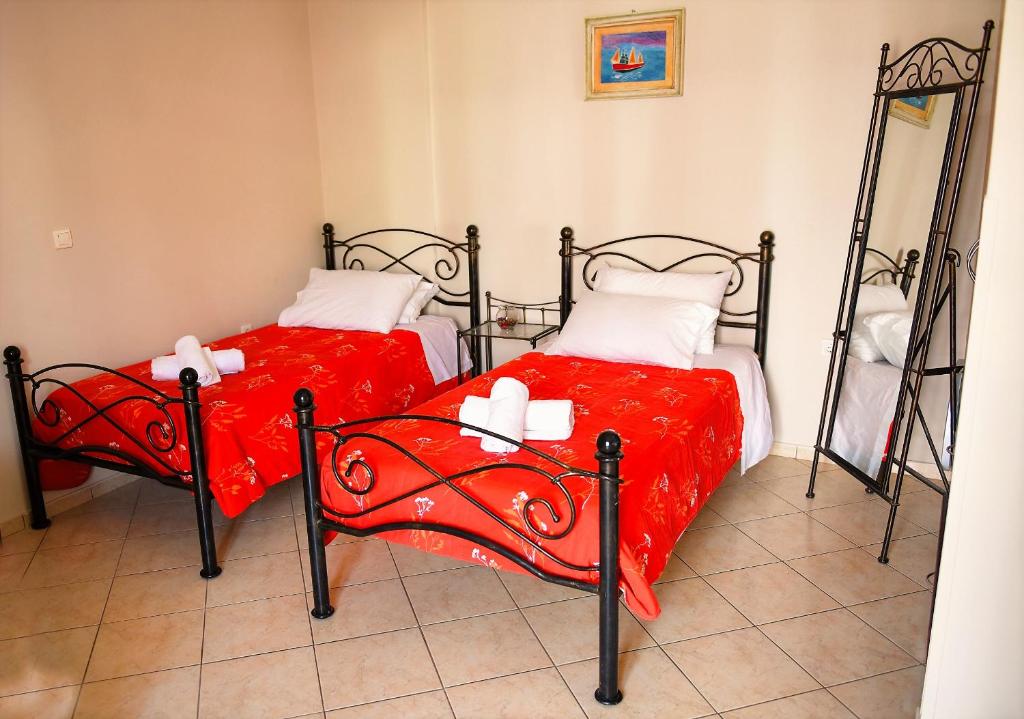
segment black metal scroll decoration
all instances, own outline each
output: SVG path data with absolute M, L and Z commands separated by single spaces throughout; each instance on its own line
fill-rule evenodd
M 563 568 L 581 572 L 598 572 L 598 567 L 578 565 L 561 559 L 533 537 L 498 514 L 460 485 L 460 481 L 481 473 L 513 470 L 533 473 L 547 480 L 560 494 L 560 503 L 566 508 L 561 511 L 544 497 L 527 497 L 519 507 L 519 513 L 528 531 L 546 541 L 557 541 L 567 536 L 577 524 L 577 510 L 571 494 L 564 482 L 567 478 L 575 476 L 598 480 L 601 476 L 596 472 L 574 467 L 532 447 L 501 436 L 483 428 L 450 419 L 427 415 L 396 415 L 370 418 L 328 426 L 314 426 L 312 431 L 333 436 L 334 442 L 330 455 L 330 467 L 336 484 L 350 494 L 360 497 L 370 494 L 377 486 L 376 472 L 364 458 L 341 458 L 340 453 L 349 442 L 357 439 L 366 440 L 389 447 L 417 468 L 432 477 L 431 481 L 353 512 L 346 512 L 321 504 L 322 512 L 337 520 L 357 519 L 443 485 L 518 539 Z M 520 462 L 490 463 L 447 475 L 425 462 L 408 449 L 383 434 L 358 429 L 370 424 L 391 423 L 399 424 L 413 421 L 426 422 L 470 429 L 514 444 L 522 450 L 548 463 L 559 471 L 553 472 L 537 466 Z M 553 529 L 541 527 L 535 515 L 542 507 Z M 358 471 L 364 479 L 357 484 L 352 478 Z M 424 528 L 433 528 L 428 524 L 424 523 Z
M 436 234 L 420 230 L 401 228 L 386 228 L 368 231 L 340 240 L 335 238 L 333 224 L 327 223 L 322 226 L 327 269 L 366 269 L 371 257 L 383 263 L 377 270 L 386 271 L 396 267 L 437 281 L 440 293 L 434 300 L 446 305 L 470 307 L 475 295 L 477 257 L 479 232 L 475 225 L 468 225 L 466 242 L 455 242 Z M 399 233 L 427 238 L 425 242 L 401 254 L 390 251 L 366 239 L 389 233 Z M 424 272 L 414 266 L 413 258 L 426 251 L 440 252 L 441 256 L 434 260 L 430 271 Z M 464 291 L 449 285 L 462 271 L 463 254 L 468 264 L 469 281 Z M 342 248 L 340 263 L 336 257 L 335 248 Z
M 95 457 L 99 455 L 112 457 L 127 465 L 148 472 L 164 472 L 168 477 L 191 478 L 191 471 L 178 469 L 163 456 L 171 452 L 179 442 L 177 426 L 169 410 L 169 406 L 186 404 L 184 399 L 170 396 L 160 390 L 118 370 L 90 363 L 63 363 L 49 366 L 32 373 L 22 373 L 19 380 L 29 387 L 32 413 L 41 425 L 50 428 L 57 428 L 66 413 L 54 398 L 54 391 L 41 395 L 51 386 L 69 393 L 87 408 L 89 413 L 45 443 L 53 448 L 54 459 L 69 459 L 75 456 Z M 51 375 L 55 372 L 79 369 L 90 370 L 116 377 L 131 383 L 140 393 L 121 396 L 106 404 L 99 404 L 88 397 L 72 383 Z M 111 446 L 85 445 L 59 447 L 65 440 L 84 427 L 98 420 L 106 422 L 153 463 L 149 465 L 139 456 Z M 158 416 L 147 423 L 142 439 L 121 423 L 113 414 L 114 409 L 129 404 L 148 405 Z
M 883 59 L 880 71 L 878 94 L 930 89 L 978 81 L 983 64 L 982 60 L 987 47 L 969 48 L 949 38 L 930 38 L 916 44 L 891 63 L 884 63 L 890 45 L 883 45 Z M 995 25 L 989 20 L 984 26 L 989 30 Z
M 774 259 L 774 233 L 767 230 L 761 233 L 757 251 L 742 252 L 710 241 L 675 234 L 647 234 L 618 238 L 588 247 L 577 247 L 572 227 L 564 227 L 561 231 L 562 285 L 560 301 L 562 324 L 567 319 L 573 304 L 573 258 L 586 257 L 580 272 L 586 287 L 591 290 L 599 268 L 594 265 L 609 258 L 624 260 L 648 271 L 661 273 L 674 271 L 694 261 L 711 258 L 721 262 L 722 271 L 733 271 L 736 279 L 730 279 L 730 287 L 725 294 L 726 298 L 739 294 L 746 280 L 744 262 L 757 267 L 758 275 L 757 301 L 753 310 L 736 311 L 723 307 L 720 313 L 724 318 L 717 323 L 722 326 L 755 330 L 754 348 L 763 365 L 766 345 L 771 276 L 771 266 Z M 657 266 L 621 249 L 622 244 L 644 240 L 681 242 L 685 248 L 695 244 L 700 251 L 682 257 L 662 266 Z

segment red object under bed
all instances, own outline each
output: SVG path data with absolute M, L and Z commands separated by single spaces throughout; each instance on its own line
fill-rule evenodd
M 455 379 L 435 386 L 417 333 L 398 329 L 388 334 L 306 328 L 288 328 L 272 325 L 210 343 L 212 349 L 237 348 L 245 352 L 246 368 L 242 373 L 223 376 L 220 383 L 199 389 L 208 473 L 213 493 L 223 513 L 235 517 L 263 495 L 269 486 L 300 473 L 296 433 L 293 422 L 293 392 L 302 385 L 315 391 L 320 415 L 326 423 L 401 412 L 456 385 Z M 120 448 L 159 470 L 167 472 L 122 433 L 103 418 L 94 418 L 60 442 L 65 447 L 88 445 Z M 52 441 L 94 412 L 67 389 L 59 389 L 49 397 L 62 413 L 55 428 L 36 419 L 33 432 L 43 441 Z M 136 384 L 114 375 L 103 373 L 74 383 L 72 387 L 98 406 L 106 406 L 126 396 L 144 394 Z M 168 429 L 165 417 L 149 402 L 129 401 L 110 409 L 111 417 L 144 443 L 148 425 L 155 420 Z M 156 455 L 174 469 L 184 470 L 190 467 L 182 406 L 177 403 L 168 407 L 177 432 L 175 445 Z M 181 396 L 177 381 L 153 382 L 148 360 L 119 370 L 176 398 Z M 43 417 L 52 417 L 44 406 Z M 152 433 L 159 442 L 158 431 Z
M 620 547 L 621 583 L 628 605 L 639 616 L 651 620 L 661 612 L 650 584 L 658 578 L 681 534 L 740 456 L 743 420 L 735 380 L 727 371 L 704 369 L 690 371 L 531 353 L 416 407 L 412 413 L 456 419 L 465 395 L 487 396 L 498 376 L 513 376 L 528 385 L 531 399 L 572 399 L 575 406 L 575 429 L 569 441 L 527 443 L 579 469 L 596 471 L 595 442 L 602 429 L 613 428 L 622 436 L 624 458 L 620 467 Z M 568 515 L 566 498 L 546 478 L 524 469 L 493 469 L 455 481 L 458 486 L 562 560 L 583 568 L 599 564 L 597 479 L 576 476 L 564 479 L 577 511 L 576 526 L 562 539 L 546 539 L 530 529 L 522 517 L 523 505 L 530 498 L 546 498 L 562 516 L 555 522 L 543 506 L 531 505 L 532 518 L 541 530 L 553 535 L 565 527 Z M 355 519 L 336 520 L 356 528 L 405 521 L 445 524 L 478 534 L 529 559 L 533 565 L 551 574 L 597 584 L 598 572 L 563 568 L 493 520 L 447 486 L 441 484 Z M 373 507 L 431 482 L 430 475 L 394 450 L 370 439 L 352 438 L 338 450 L 337 469 L 344 473 L 357 458 L 372 468 L 376 483 L 367 495 L 352 495 L 339 485 L 329 458 L 320 473 L 324 508 L 350 513 Z M 418 419 L 379 423 L 371 430 L 411 450 L 417 458 L 445 476 L 497 462 L 553 468 L 551 464 L 523 450 L 505 456 L 482 452 L 479 439 L 460 436 L 458 427 Z M 435 532 L 418 530 L 385 533 L 389 540 L 503 570 L 524 571 L 509 560 L 467 540 Z M 348 482 L 364 490 L 369 475 L 356 463 Z M 316 423 L 323 426 L 331 418 L 318 411 Z

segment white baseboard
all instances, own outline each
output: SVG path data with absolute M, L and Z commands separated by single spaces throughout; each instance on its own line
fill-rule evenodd
M 104 468 L 94 467 L 88 481 L 75 488 L 43 493 L 48 516 L 55 516 L 135 481 L 136 477 Z M 9 536 L 30 526 L 31 514 L 23 514 L 0 523 L 0 539 Z
M 772 445 L 770 454 L 778 456 L 793 458 L 806 461 L 813 461 L 815 451 L 813 446 L 777 442 Z M 940 480 L 940 475 L 938 469 L 933 462 L 908 461 L 907 465 L 929 479 Z M 819 462 L 830 464 L 835 464 L 828 457 L 821 456 Z

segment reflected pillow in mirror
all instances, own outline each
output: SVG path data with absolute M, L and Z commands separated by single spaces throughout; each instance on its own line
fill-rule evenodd
M 701 336 L 716 323 L 718 311 L 706 305 L 672 298 L 600 293 L 587 291 L 581 295 L 557 338 L 547 350 L 546 354 L 599 359 L 614 362 L 648 364 L 689 370 L 693 368 L 694 357 Z
M 912 313 L 908 310 L 897 312 L 883 312 L 865 316 L 862 322 L 868 330 L 872 338 L 887 362 L 898 368 L 903 368 L 907 354 L 909 344 L 912 321 Z
M 887 283 L 879 285 L 869 284 L 861 285 L 858 296 L 855 318 L 848 346 L 848 353 L 864 362 L 875 362 L 883 360 L 885 356 L 868 329 L 862 322 L 866 316 L 884 312 L 900 312 L 908 309 L 906 298 L 895 284 Z
M 671 298 L 704 304 L 719 312 L 732 275 L 731 271 L 712 273 L 696 273 L 636 271 L 607 266 L 598 270 L 593 287 L 598 292 L 604 293 Z M 697 354 L 713 354 L 717 320 L 703 333 L 697 348 Z

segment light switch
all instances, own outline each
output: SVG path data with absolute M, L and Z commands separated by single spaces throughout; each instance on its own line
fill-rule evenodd
M 66 249 L 74 247 L 71 230 L 66 228 L 61 230 L 57 230 L 53 232 L 54 245 L 56 249 Z

